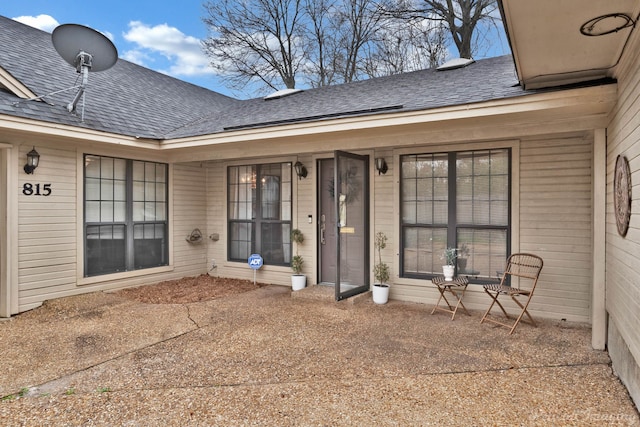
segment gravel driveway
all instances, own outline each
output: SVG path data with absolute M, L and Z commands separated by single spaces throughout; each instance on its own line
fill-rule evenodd
M 608 353 L 590 349 L 590 327 L 578 324 L 542 322 L 537 328 L 523 323 L 511 337 L 505 329 L 479 323 L 480 313 L 457 316 L 453 322 L 447 314 L 430 315 L 431 305 L 395 302 L 380 306 L 363 297 L 357 302 L 294 298 L 287 287 L 268 286 L 220 299 L 186 304 L 146 304 L 103 292 L 51 301 L 40 308 L 0 323 L 0 347 L 4 358 L 0 378 L 0 426 L 101 425 L 162 426 L 259 425 L 270 426 L 475 425 L 640 425 L 638 414 L 623 385 L 611 371 Z

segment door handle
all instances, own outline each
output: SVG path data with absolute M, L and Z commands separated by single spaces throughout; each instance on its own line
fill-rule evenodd
M 320 226 L 320 243 L 323 245 L 327 244 L 326 243 L 325 237 L 326 219 L 324 214 L 321 215 Z

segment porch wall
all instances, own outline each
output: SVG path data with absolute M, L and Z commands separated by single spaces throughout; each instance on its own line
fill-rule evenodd
M 640 48 L 640 35 L 635 30 L 617 72 L 619 95 L 618 102 L 611 116 L 611 120 L 607 130 L 607 178 L 606 241 L 606 307 L 609 318 L 608 348 L 613 362 L 613 368 L 627 387 L 636 405 L 640 405 L 640 318 L 640 225 L 638 213 L 640 208 L 640 111 L 640 58 L 637 54 Z M 620 236 L 617 231 L 613 205 L 613 180 L 616 160 L 618 155 L 623 155 L 628 159 L 631 172 L 632 192 L 631 221 L 626 237 Z
M 207 272 L 206 250 L 207 242 L 196 244 L 187 243 L 185 239 L 194 228 L 199 228 L 204 232 L 206 227 L 205 170 L 199 163 L 178 165 L 171 168 L 172 196 L 171 212 L 174 219 L 170 224 L 170 232 L 173 231 L 170 251 L 173 261 L 170 266 L 144 271 L 122 273 L 87 279 L 83 277 L 82 228 L 82 156 L 88 149 L 72 144 L 53 144 L 41 141 L 33 141 L 16 147 L 16 154 L 13 159 L 16 164 L 18 188 L 10 190 L 10 202 L 16 209 L 17 224 L 9 224 L 16 231 L 17 251 L 17 265 L 8 267 L 16 270 L 17 283 L 10 283 L 14 290 L 15 299 L 11 303 L 11 315 L 37 307 L 47 300 L 101 290 L 111 290 L 199 274 Z M 28 152 L 35 145 L 41 156 L 40 165 L 33 175 L 27 175 L 22 170 Z M 164 161 L 161 157 L 128 150 L 99 153 L 119 157 Z M 36 184 L 40 185 L 41 196 L 25 194 L 25 183 L 35 189 Z M 50 184 L 51 194 L 45 197 L 43 184 Z
M 521 147 L 519 205 L 519 234 L 520 248 L 513 251 L 534 253 L 542 257 L 544 262 L 538 285 L 531 303 L 531 311 L 541 317 L 559 320 L 563 319 L 581 322 L 591 322 L 592 241 L 592 167 L 593 139 L 592 134 L 582 136 L 558 137 L 523 141 Z
M 397 204 L 394 198 L 395 190 L 394 186 L 398 184 L 399 180 L 397 175 L 396 164 L 394 160 L 394 153 L 392 149 L 376 149 L 374 158 L 380 157 L 384 158 L 388 166 L 388 170 L 386 174 L 378 174 L 374 167 L 371 172 L 373 177 L 373 182 L 371 187 L 373 208 L 371 212 L 371 235 L 374 236 L 378 232 L 384 232 L 388 239 L 387 244 L 385 249 L 381 251 L 382 261 L 386 263 L 390 268 L 390 277 L 389 281 L 392 285 L 396 280 L 398 275 L 398 267 L 396 254 L 398 253 L 399 231 L 395 219 L 395 209 Z M 371 243 L 372 258 L 371 266 L 372 268 L 379 262 L 372 238 Z M 395 286 L 391 286 L 390 291 L 390 298 L 395 299 L 402 299 L 399 295 L 395 295 L 397 290 Z M 371 276 L 371 283 L 376 282 Z
M 26 162 L 26 153 L 32 149 L 32 145 L 24 144 L 18 148 L 17 162 L 18 186 L 14 193 L 18 209 L 17 221 L 18 263 L 17 309 L 21 312 L 40 305 L 45 300 L 73 294 L 78 289 L 76 285 L 77 265 L 76 225 L 77 209 L 76 161 L 77 155 L 74 147 L 54 147 L 38 144 L 37 149 L 40 155 L 40 166 L 30 175 L 23 173 L 23 167 Z M 25 186 L 32 186 L 50 184 L 51 192 L 50 196 L 45 196 L 42 187 L 40 197 L 34 193 L 28 196 L 24 192 Z
M 209 274 L 215 275 L 254 280 L 254 270 L 249 267 L 248 262 L 233 262 L 227 260 L 227 189 L 226 172 L 230 162 L 212 161 L 207 163 L 207 235 L 218 234 L 219 241 L 208 239 L 208 266 L 214 259 L 217 267 Z M 301 230 L 305 238 L 304 242 L 297 248 L 298 254 L 304 258 L 303 272 L 307 277 L 307 285 L 314 284 L 315 268 L 315 225 L 314 198 L 315 194 L 314 185 L 315 166 L 311 155 L 301 155 L 296 157 L 275 157 L 245 160 L 246 162 L 235 160 L 232 164 L 251 164 L 255 163 L 289 161 L 293 163 L 298 160 L 304 164 L 308 171 L 308 178 L 299 180 L 293 172 L 293 209 L 292 226 Z M 265 265 L 255 272 L 255 280 L 264 283 L 291 286 L 292 269 L 288 266 Z M 313 215 L 314 224 L 308 224 L 308 214 Z M 295 246 L 292 253 L 296 253 Z
M 472 142 L 479 147 L 513 147 L 514 163 L 514 227 L 513 234 L 514 250 L 532 252 L 544 257 L 545 265 L 531 307 L 531 313 L 538 317 L 587 323 L 591 321 L 592 193 L 593 132 L 576 133 L 482 143 Z M 389 242 L 381 257 L 391 268 L 391 299 L 434 304 L 438 296 L 436 289 L 426 281 L 399 277 L 398 168 L 400 153 L 412 152 L 417 153 L 441 150 L 443 146 L 416 145 L 415 147 L 386 147 L 368 151 L 371 158 L 371 235 L 381 230 L 388 236 Z M 226 233 L 226 184 L 225 171 L 230 162 L 216 161 L 207 163 L 207 234 L 218 233 L 219 241 L 209 241 L 208 261 L 213 258 L 218 266 L 214 274 L 249 279 L 253 278 L 253 272 L 246 263 L 227 262 Z M 293 225 L 303 231 L 306 240 L 298 250 L 305 260 L 304 270 L 309 285 L 316 282 L 315 222 L 308 225 L 307 217 L 315 212 L 315 175 L 313 155 L 299 155 L 296 159 L 302 160 L 309 172 L 308 178 L 294 181 Z M 291 268 L 279 266 L 265 266 L 256 273 L 257 281 L 290 286 Z M 484 310 L 489 299 L 479 286 L 470 286 L 464 303 L 471 309 Z M 389 168 L 385 175 L 379 175 L 372 166 L 374 157 L 384 157 Z M 373 265 L 378 260 L 372 244 L 370 256 Z M 403 141 L 421 139 L 419 134 L 403 137 Z M 447 149 L 464 149 L 465 145 L 454 145 Z M 271 157 L 259 160 L 272 161 Z
M 516 143 L 513 176 L 514 185 L 519 185 L 514 192 L 513 214 L 521 228 L 512 230 L 513 251 L 531 252 L 543 257 L 544 267 L 530 309 L 532 315 L 542 318 L 580 322 L 590 322 L 591 318 L 592 194 L 592 167 L 593 139 L 592 132 L 524 139 Z M 394 282 L 390 296 L 395 299 L 433 304 L 437 302 L 438 292 L 428 281 L 397 278 L 397 261 Z M 465 304 L 469 309 L 484 310 L 490 301 L 480 286 L 471 285 L 465 296 Z M 388 200 L 388 188 L 382 187 L 376 194 L 376 199 Z M 510 142 L 495 142 L 495 147 L 503 147 Z M 507 302 L 506 306 L 517 312 L 517 307 Z M 431 150 L 425 146 L 424 152 Z
M 188 164 L 177 164 L 173 166 L 172 213 L 169 218 L 173 228 L 173 258 L 172 262 L 173 270 L 162 280 L 173 279 L 207 273 L 207 248 L 209 241 L 207 231 L 206 168 L 199 162 Z M 187 243 L 187 238 L 196 228 L 203 234 L 203 240 L 199 243 Z

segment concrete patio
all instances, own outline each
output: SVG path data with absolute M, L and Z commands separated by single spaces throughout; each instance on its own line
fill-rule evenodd
M 453 322 L 446 313 L 429 314 L 433 306 L 392 301 L 379 307 L 366 297 L 337 303 L 321 296 L 327 289 L 310 288 L 293 297 L 288 287 L 270 286 L 227 298 L 189 304 L 144 304 L 102 292 L 50 301 L 43 306 L 0 323 L 0 340 L 4 363 L 0 375 L 0 424 L 4 426 L 73 425 L 207 426 L 212 425 L 327 426 L 370 425 L 640 425 L 638 413 L 626 390 L 611 370 L 608 353 L 591 349 L 589 326 L 567 323 L 544 322 L 536 328 L 522 323 L 511 337 L 505 328 L 479 323 L 481 313 L 459 314 Z

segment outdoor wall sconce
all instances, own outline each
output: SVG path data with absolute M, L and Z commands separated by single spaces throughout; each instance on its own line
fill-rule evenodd
M 375 167 L 379 174 L 384 174 L 388 171 L 388 167 L 386 162 L 384 158 L 380 157 L 379 158 L 375 158 Z
M 308 173 L 308 172 L 305 166 L 299 161 L 297 161 L 294 165 L 295 170 L 297 175 L 299 179 L 306 178 Z
M 33 174 L 34 170 L 38 167 L 40 155 L 39 154 L 35 149 L 35 147 L 28 153 L 27 154 L 27 162 L 24 167 L 24 170 L 26 174 Z

